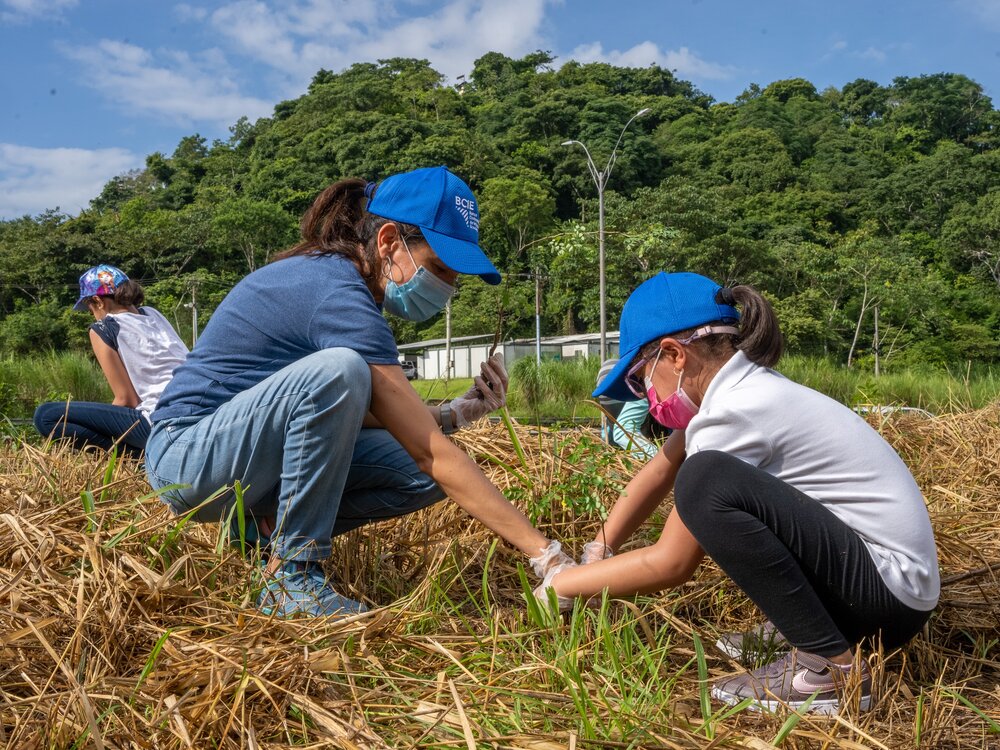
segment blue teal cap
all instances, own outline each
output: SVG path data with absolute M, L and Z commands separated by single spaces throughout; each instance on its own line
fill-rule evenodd
M 739 313 L 735 307 L 717 302 L 716 297 L 721 285 L 701 275 L 690 273 L 660 273 L 637 286 L 625 303 L 620 320 L 619 360 L 610 373 L 604 378 L 593 392 L 593 397 L 605 397 L 626 402 L 636 399 L 625 383 L 624 378 L 635 357 L 644 345 L 658 338 L 717 321 L 733 322 L 739 320 Z
M 479 245 L 479 208 L 474 195 L 466 183 L 443 166 L 419 169 L 390 176 L 377 185 L 369 198 L 367 209 L 370 213 L 395 221 L 417 226 L 433 250 L 445 265 L 459 273 L 478 275 L 490 285 L 500 284 L 501 276 Z

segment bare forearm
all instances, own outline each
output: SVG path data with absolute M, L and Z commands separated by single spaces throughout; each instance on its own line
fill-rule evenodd
M 666 496 L 667 492 L 654 492 L 642 493 L 643 486 L 633 478 L 614 505 L 601 529 L 595 539 L 616 551 L 639 527 L 651 515 Z
M 571 597 L 576 596 L 590 597 L 599 594 L 606 589 L 610 596 L 625 596 L 658 592 L 681 584 L 690 578 L 690 572 L 678 565 L 665 564 L 663 557 L 653 546 L 627 552 L 605 560 L 565 570 L 554 577 L 552 583 L 558 595 Z
M 655 510 L 671 491 L 680 466 L 684 459 L 684 434 L 677 430 L 669 436 L 662 449 L 650 460 L 628 484 L 613 508 L 596 540 L 605 544 L 616 551 Z
M 482 473 L 466 454 L 441 434 L 432 439 L 445 441 L 448 445 L 434 451 L 438 455 L 424 471 L 434 477 L 446 494 L 464 510 L 528 556 L 536 556 L 550 541 L 533 526 L 526 516 L 506 499 L 499 491 Z

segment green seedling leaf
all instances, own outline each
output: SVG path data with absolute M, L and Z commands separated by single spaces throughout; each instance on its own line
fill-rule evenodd
M 86 533 L 93 533 L 96 528 L 96 523 L 95 519 L 96 515 L 95 499 L 91 490 L 82 490 L 81 495 L 82 506 L 87 518 Z

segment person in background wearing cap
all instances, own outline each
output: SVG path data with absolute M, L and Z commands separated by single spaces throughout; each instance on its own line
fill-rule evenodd
M 637 400 L 624 402 L 602 396 L 596 400 L 608 415 L 602 426 L 601 437 L 608 444 L 631 452 L 634 457 L 643 460 L 651 458 L 659 451 L 658 445 L 647 439 L 647 424 L 650 420 L 648 400 L 644 398 Z M 617 357 L 605 361 L 600 367 L 596 383 L 598 387 L 618 362 Z M 665 428 L 661 428 L 663 439 L 670 433 Z
M 769 303 L 751 286 L 722 287 L 701 275 L 663 272 L 640 285 L 625 303 L 621 320 L 621 360 L 593 394 L 624 400 L 648 397 L 652 416 L 674 430 L 659 453 L 629 482 L 596 539 L 584 548 L 583 566 L 548 575 L 538 593 L 554 588 L 562 606 L 572 606 L 572 596 L 589 597 L 606 590 L 612 597 L 655 592 L 685 583 L 706 553 L 758 606 L 790 651 L 763 667 L 719 682 L 712 691 L 715 698 L 734 704 L 749 697 L 759 708 L 800 707 L 816 693 L 810 709 L 835 713 L 848 678 L 859 687 L 860 708 L 870 707 L 872 678 L 856 647 L 868 637 L 893 650 L 920 631 L 937 602 L 940 588 L 936 549 L 929 517 L 920 490 L 902 460 L 874 429 L 847 407 L 772 370 L 784 348 L 778 322 Z M 657 544 L 612 556 L 673 488 L 675 502 Z M 718 644 L 736 658 L 752 640 L 751 634 L 732 634 Z
M 88 270 L 80 277 L 80 296 L 72 309 L 90 312 L 96 320 L 90 327 L 89 336 L 94 353 L 112 390 L 112 404 L 74 401 L 49 402 L 39 405 L 34 414 L 34 426 L 45 437 L 70 438 L 77 449 L 92 446 L 107 450 L 118 444 L 126 454 L 136 457 L 143 452 L 150 430 L 150 415 L 176 367 L 184 361 L 188 350 L 166 318 L 152 306 L 142 306 L 145 291 L 138 282 L 131 280 L 117 267 L 101 264 Z
M 479 210 L 469 186 L 442 166 L 397 174 L 376 185 L 346 178 L 325 189 L 302 218 L 300 242 L 239 282 L 218 307 L 185 364 L 177 372 L 155 412 L 145 465 L 153 488 L 188 484 L 187 489 L 167 488 L 160 495 L 178 515 L 192 512 L 198 521 L 224 520 L 234 504 L 233 492 L 215 493 L 240 481 L 246 510 L 269 541 L 269 558 L 258 608 L 266 614 L 346 615 L 366 611 L 366 606 L 336 593 L 320 566 L 331 551 L 331 537 L 370 522 L 410 513 L 448 497 L 529 557 L 539 578 L 552 569 L 575 565 L 490 483 L 466 453 L 445 436 L 480 419 L 506 401 L 507 375 L 500 356 L 489 358 L 467 393 L 440 407 L 427 407 L 402 373 L 395 341 L 382 312 L 421 322 L 440 312 L 453 294 L 458 273 L 477 275 L 496 285 L 501 277 L 478 245 Z

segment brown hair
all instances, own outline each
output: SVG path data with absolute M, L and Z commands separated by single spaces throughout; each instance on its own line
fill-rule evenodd
M 352 261 L 370 289 L 375 292 L 382 269 L 377 256 L 376 242 L 379 229 L 391 220 L 367 212 L 366 208 L 372 186 L 361 179 L 347 178 L 330 185 L 319 194 L 300 222 L 300 241 L 294 246 L 275 255 L 272 262 L 300 255 L 341 255 Z M 406 239 L 423 239 L 419 228 L 411 225 L 395 222 Z
M 763 367 L 772 367 L 777 364 L 783 352 L 784 341 L 776 315 L 770 302 L 750 285 L 739 285 L 731 288 L 721 287 L 714 298 L 717 303 L 741 307 L 739 334 L 711 334 L 693 341 L 689 345 L 699 347 L 708 358 L 718 360 L 738 350 L 743 351 L 750 360 Z M 660 336 L 642 347 L 636 357 L 635 361 L 654 356 L 660 340 L 665 337 L 684 338 L 693 334 L 700 326 Z M 711 321 L 705 325 L 724 325 L 731 321 Z
M 136 281 L 129 279 L 116 287 L 112 298 L 116 304 L 126 307 L 138 307 L 142 305 L 145 300 L 144 290 L 142 286 Z

